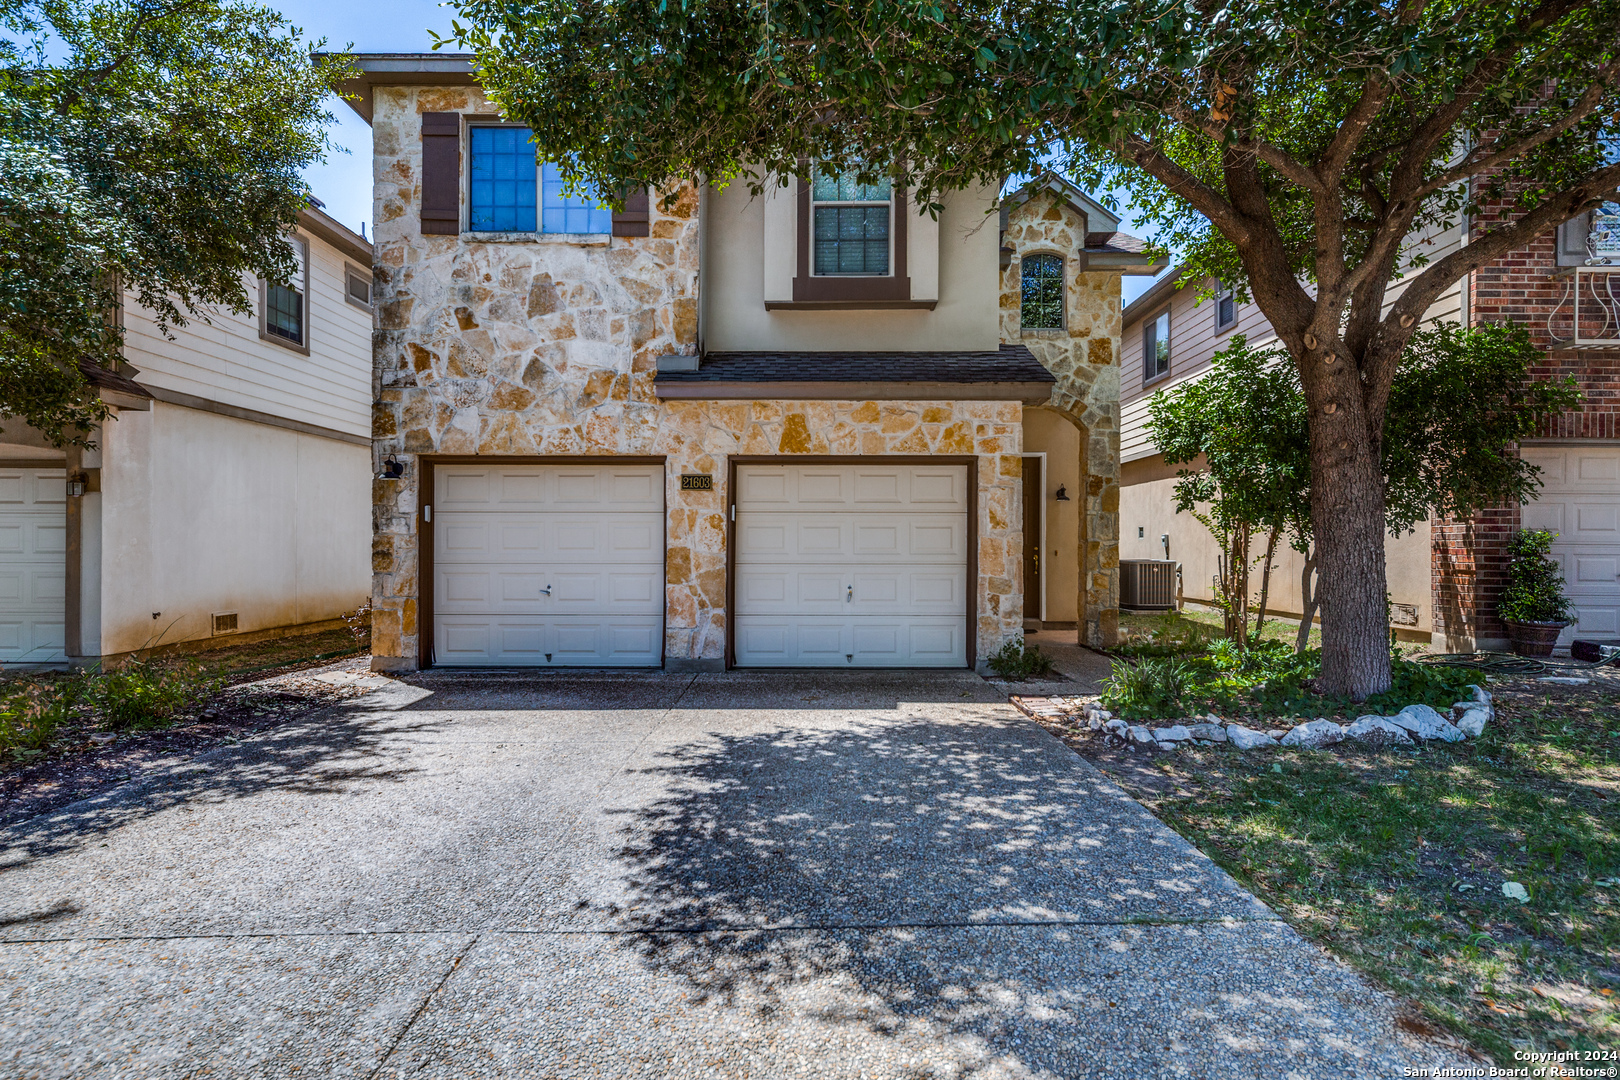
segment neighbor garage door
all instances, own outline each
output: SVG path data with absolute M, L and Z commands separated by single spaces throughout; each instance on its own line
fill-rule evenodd
M 1620 639 L 1620 448 L 1593 446 L 1530 446 L 1523 449 L 1524 458 L 1541 467 L 1544 486 L 1536 501 L 1524 507 L 1521 519 L 1524 527 L 1550 529 L 1560 534 L 1553 546 L 1553 556 L 1564 571 L 1569 596 L 1577 609 L 1579 622 L 1562 636 L 1565 643 L 1577 636 L 1594 639 Z
M 439 465 L 434 471 L 433 538 L 433 659 L 436 664 L 464 666 L 658 666 L 662 661 L 664 554 L 663 470 L 661 465 Z
M 734 651 L 741 666 L 965 666 L 967 662 L 968 515 L 971 504 L 966 465 L 745 465 L 737 469 Z
M 0 466 L 0 663 L 55 663 L 64 661 L 65 539 L 65 473 L 63 469 L 22 469 Z

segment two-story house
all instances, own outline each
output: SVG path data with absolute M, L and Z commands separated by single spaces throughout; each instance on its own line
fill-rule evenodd
M 1411 533 L 1385 540 L 1393 629 L 1402 639 L 1429 642 L 1449 652 L 1508 647 L 1494 607 L 1505 581 L 1507 538 L 1519 527 L 1549 528 L 1559 533 L 1554 549 L 1580 617 L 1562 639 L 1620 640 L 1620 393 L 1620 306 L 1608 288 L 1615 266 L 1587 266 L 1590 214 L 1461 280 L 1432 306 L 1424 318 L 1472 325 L 1509 320 L 1525 325 L 1547 353 L 1531 377 L 1574 374 L 1587 398 L 1581 407 L 1550 422 L 1517 450 L 1542 468 L 1543 489 L 1532 504 L 1488 510 L 1469 522 L 1424 521 Z M 1146 429 L 1151 396 L 1203 375 L 1230 336 L 1241 333 L 1258 345 L 1275 337 L 1269 323 L 1253 304 L 1239 303 L 1212 282 L 1182 281 L 1172 272 L 1125 309 L 1123 337 L 1121 556 L 1127 559 L 1173 559 L 1182 563 L 1185 595 L 1191 602 L 1213 603 L 1218 550 L 1208 531 L 1188 514 L 1175 514 L 1169 494 L 1180 466 L 1166 466 Z M 1302 556 L 1284 550 L 1274 568 L 1268 608 L 1284 616 L 1300 614 Z M 1424 239 L 1423 250 L 1434 260 L 1466 240 L 1466 223 Z M 1573 326 L 1577 266 L 1582 304 L 1580 333 Z
M 374 664 L 383 669 L 429 666 L 977 666 L 1031 623 L 1075 626 L 1082 641 L 1107 642 L 1116 626 L 1119 275 L 1148 270 L 1148 261 L 1111 214 L 1061 180 L 1044 176 L 1005 200 L 991 187 L 947 193 L 937 219 L 918 209 L 901 189 L 812 170 L 751 195 L 746 183 L 684 182 L 631 196 L 620 214 L 568 193 L 552 166 L 537 162 L 526 130 L 505 120 L 479 89 L 465 56 L 361 55 L 351 101 L 374 130 L 377 306 L 375 448 L 375 500 Z
M 94 448 L 61 450 L 15 419 L 0 420 L 0 663 L 21 665 L 107 662 L 153 647 L 220 645 L 331 627 L 369 594 L 371 245 L 312 204 L 289 237 L 301 271 L 290 285 L 247 282 L 254 309 L 244 315 L 220 309 L 165 334 L 130 297 L 123 307 L 126 363 L 119 374 L 88 367 L 85 372 L 113 413 L 90 437 Z

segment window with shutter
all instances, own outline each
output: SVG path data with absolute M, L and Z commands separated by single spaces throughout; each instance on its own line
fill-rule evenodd
M 422 144 L 423 154 L 421 180 L 422 188 L 420 212 L 421 231 L 425 235 L 457 235 L 460 231 L 460 160 L 461 114 L 451 112 L 429 112 L 422 114 Z
M 650 196 L 646 187 L 627 193 L 624 202 L 624 209 L 612 214 L 611 233 L 617 237 L 646 237 L 650 235 Z

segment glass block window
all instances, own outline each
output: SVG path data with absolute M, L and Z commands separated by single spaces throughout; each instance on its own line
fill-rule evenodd
M 297 289 L 277 284 L 268 284 L 266 292 L 266 332 L 302 346 L 304 334 L 303 298 Z
M 530 128 L 504 126 L 500 127 L 473 127 L 470 131 L 470 185 L 469 189 L 470 219 L 469 226 L 472 231 L 533 232 L 536 228 L 537 166 Z
M 853 178 L 815 171 L 811 191 L 814 263 L 814 275 L 881 276 L 890 274 L 890 236 L 892 193 L 888 180 L 872 184 L 859 184 Z
M 1064 283 L 1063 260 L 1060 256 L 1049 254 L 1031 254 L 1021 258 L 1021 326 L 1025 329 L 1062 329 L 1064 314 Z
M 549 233 L 609 234 L 612 230 L 612 210 L 586 197 L 565 195 L 563 177 L 555 164 L 547 163 L 541 167 L 542 200 L 541 205 L 541 231 Z

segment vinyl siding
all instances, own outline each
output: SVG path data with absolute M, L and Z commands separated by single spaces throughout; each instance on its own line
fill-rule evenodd
M 172 330 L 172 340 L 164 336 L 149 313 L 126 297 L 126 359 L 139 370 L 138 380 L 146 385 L 360 436 L 370 436 L 372 313 L 345 300 L 345 256 L 318 238 L 300 231 L 309 246 L 308 355 L 259 338 L 259 289 L 257 281 L 246 282 L 254 309 L 245 315 L 217 309 Z

